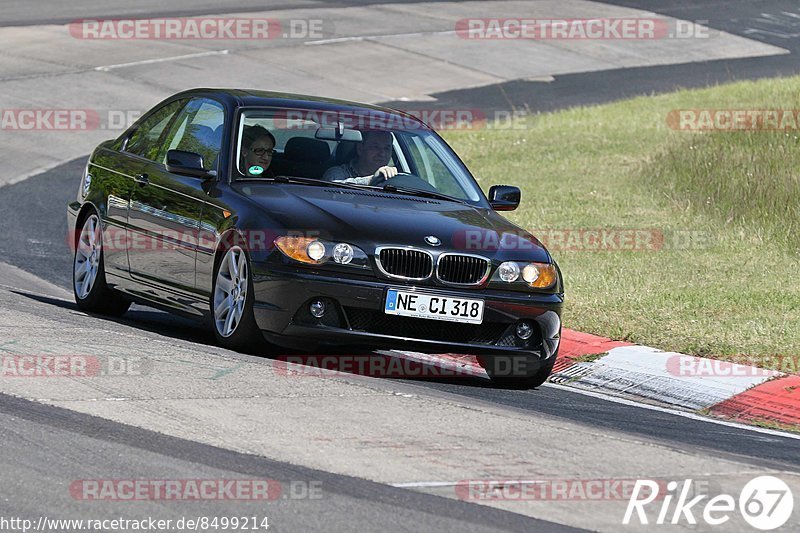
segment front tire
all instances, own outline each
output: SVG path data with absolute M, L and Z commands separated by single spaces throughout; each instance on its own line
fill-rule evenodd
M 263 349 L 265 342 L 262 334 L 255 320 L 253 309 L 254 301 L 254 291 L 249 258 L 244 250 L 238 246 L 233 246 L 224 252 L 215 269 L 214 280 L 211 301 L 211 319 L 216 338 L 220 345 L 231 350 L 250 353 L 256 352 L 259 348 Z
M 73 290 L 76 303 L 79 309 L 87 312 L 117 317 L 122 315 L 129 309 L 131 302 L 127 300 L 119 293 L 109 288 L 106 282 L 104 266 L 103 241 L 102 225 L 95 211 L 84 218 L 79 235 L 75 242 L 75 251 L 73 261 Z
M 554 354 L 540 366 L 538 358 L 534 356 L 522 355 L 478 357 L 478 362 L 484 369 L 495 385 L 503 388 L 528 390 L 539 387 L 546 382 L 553 370 L 557 355 Z M 539 368 L 530 373 L 525 370 L 534 367 Z

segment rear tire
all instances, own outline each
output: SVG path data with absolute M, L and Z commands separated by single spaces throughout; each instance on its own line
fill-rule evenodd
M 554 354 L 537 370 L 529 374 L 523 371 L 534 365 L 539 366 L 539 359 L 534 356 L 523 355 L 478 357 L 479 362 L 491 379 L 494 384 L 503 388 L 527 390 L 539 387 L 546 382 L 552 372 L 556 360 L 557 354 Z M 516 376 L 508 367 L 522 370 Z M 523 358 L 522 362 L 517 358 Z
M 233 246 L 221 252 L 221 257 L 217 262 L 214 273 L 214 283 L 210 302 L 211 322 L 218 344 L 228 349 L 248 353 L 264 352 L 266 342 L 255 320 L 253 309 L 254 301 L 254 293 L 250 262 L 246 252 L 238 246 Z
M 106 282 L 104 266 L 103 239 L 102 225 L 98 214 L 93 211 L 79 221 L 80 232 L 75 242 L 75 251 L 73 259 L 73 287 L 74 297 L 78 308 L 86 312 L 116 317 L 122 316 L 129 309 L 131 302 L 123 297 L 120 293 L 109 288 Z

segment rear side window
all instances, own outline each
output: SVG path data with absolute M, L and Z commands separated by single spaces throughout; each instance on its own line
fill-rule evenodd
M 163 148 L 158 155 L 159 161 L 165 164 L 167 152 L 171 150 L 179 150 L 196 153 L 202 155 L 205 169 L 210 170 L 215 169 L 221 148 L 225 114 L 221 104 L 213 100 L 205 98 L 197 98 L 190 101 L 175 120 L 163 144 Z
M 140 156 L 153 161 L 157 160 L 160 147 L 159 140 L 173 117 L 185 104 L 186 100 L 180 100 L 167 104 L 153 113 L 141 122 L 129 139 L 125 147 L 126 152 Z

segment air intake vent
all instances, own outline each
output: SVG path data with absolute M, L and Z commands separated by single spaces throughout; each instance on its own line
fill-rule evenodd
M 400 195 L 392 195 L 373 192 L 358 191 L 353 189 L 325 189 L 325 192 L 344 195 L 355 196 L 361 196 L 396 200 L 421 203 L 437 205 L 442 203 L 436 200 L 417 197 Z
M 419 250 L 400 248 L 382 248 L 378 254 L 378 262 L 379 266 L 384 273 L 403 279 L 416 280 L 427 279 L 432 274 L 433 266 L 432 256 L 425 252 Z
M 439 259 L 437 265 L 437 276 L 441 282 L 463 285 L 478 285 L 484 282 L 489 273 L 490 267 L 490 262 L 488 259 L 476 256 L 452 254 L 443 254 Z

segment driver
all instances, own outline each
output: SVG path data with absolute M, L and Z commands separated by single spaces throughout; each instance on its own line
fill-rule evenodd
M 363 185 L 378 185 L 387 180 L 397 176 L 398 172 L 396 168 L 388 165 L 392 155 L 393 136 L 389 131 L 370 130 L 362 133 L 362 142 L 356 145 L 356 156 L 347 163 L 329 168 L 323 176 L 323 180 L 358 184 Z
M 260 125 L 244 126 L 242 137 L 240 160 L 240 168 L 246 176 L 270 177 L 272 172 L 269 169 L 272 159 L 276 142 L 275 138 L 267 129 Z

